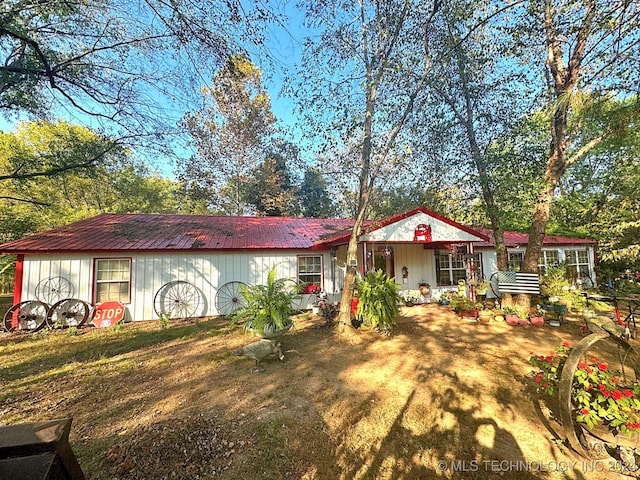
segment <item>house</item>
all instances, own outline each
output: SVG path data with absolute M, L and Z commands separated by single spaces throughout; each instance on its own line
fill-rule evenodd
M 0 245 L 0 253 L 17 255 L 14 301 L 38 300 L 50 305 L 64 298 L 75 298 L 95 305 L 109 300 L 125 304 L 129 320 L 151 320 L 166 312 L 174 316 L 208 316 L 232 313 L 241 303 L 240 285 L 266 283 L 267 272 L 275 265 L 279 277 L 304 286 L 299 308 L 310 308 L 315 298 L 310 285 L 322 288 L 334 301 L 339 299 L 346 267 L 346 249 L 353 221 L 349 219 L 335 219 L 147 214 L 102 214 L 95 217 Z M 359 239 L 358 259 L 353 266 L 362 272 L 379 267 L 394 277 L 404 290 L 417 289 L 420 283 L 429 283 L 434 297 L 458 284 L 459 280 L 491 276 L 496 270 L 496 258 L 490 231 L 460 224 L 425 208 L 421 207 L 381 220 L 367 222 Z M 546 237 L 541 267 L 564 261 L 593 278 L 596 243 L 592 240 Z M 516 270 L 523 257 L 526 235 L 508 232 L 506 238 L 511 266 Z

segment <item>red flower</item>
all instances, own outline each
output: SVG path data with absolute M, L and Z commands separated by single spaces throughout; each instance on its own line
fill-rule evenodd
M 626 389 L 624 389 L 622 393 L 623 393 L 624 396 L 628 398 L 632 398 L 634 394 L 632 390 Z
M 623 393 L 618 390 L 614 390 L 616 391 L 612 392 L 612 398 L 617 401 L 618 400 L 619 400 L 623 397 Z
M 562 342 L 562 346 L 565 347 L 569 348 L 571 346 L 570 342 L 565 340 L 565 341 Z
M 612 395 L 611 394 L 609 391 L 605 390 L 603 390 L 602 393 L 603 394 L 605 398 L 608 398 Z
M 598 363 L 598 369 L 602 371 L 606 371 L 608 368 L 608 363 L 604 362 L 600 362 L 602 363 Z
M 582 408 L 582 410 L 581 411 L 583 415 L 587 415 L 591 412 L 586 408 Z
M 539 361 L 544 361 L 545 359 L 546 358 L 542 355 L 541 355 L 538 357 Z
M 588 368 L 588 364 L 585 362 L 580 362 L 578 365 L 578 369 L 582 370 L 586 370 Z
M 545 358 L 546 362 L 551 363 L 553 362 L 553 357 L 549 356 L 548 356 Z
M 534 381 L 539 384 L 543 377 L 543 373 L 541 372 L 539 372 L 535 377 Z
M 603 384 L 599 384 L 598 388 L 599 388 L 600 391 L 606 391 L 606 386 Z

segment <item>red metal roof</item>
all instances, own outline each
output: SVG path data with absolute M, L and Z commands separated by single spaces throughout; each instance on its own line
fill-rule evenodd
M 249 217 L 193 215 L 147 214 L 102 214 L 91 218 L 0 245 L 0 253 L 8 254 L 74 252 L 192 251 L 267 249 L 326 249 L 330 246 L 344 244 L 349 240 L 353 219 L 328 219 L 281 217 Z M 471 233 L 487 237 L 488 241 L 474 242 L 475 247 L 489 247 L 494 245 L 492 230 L 484 228 L 470 228 L 452 221 L 423 208 L 419 208 L 401 214 L 365 224 L 365 231 L 372 231 L 410 216 L 419 211 L 426 213 Z M 552 236 L 546 236 L 544 245 L 596 244 L 595 240 Z M 515 232 L 505 232 L 506 246 L 527 245 L 527 235 Z
M 561 246 L 574 245 L 597 244 L 597 241 L 592 239 L 567 237 L 552 235 L 546 235 L 542 244 L 546 247 L 556 245 Z M 504 231 L 504 238 L 506 246 L 511 248 L 519 246 L 527 247 L 528 239 L 528 235 L 524 233 L 509 231 Z M 474 229 L 488 237 L 488 241 L 480 242 L 474 242 L 474 247 L 494 247 L 495 243 L 492 229 L 484 228 L 485 227 L 474 227 Z
M 352 225 L 353 220 L 277 217 L 244 217 L 192 215 L 143 214 L 102 214 L 91 218 L 0 245 L 0 253 L 29 253 L 103 251 L 224 250 L 265 249 L 312 249 L 323 240 L 347 229 Z

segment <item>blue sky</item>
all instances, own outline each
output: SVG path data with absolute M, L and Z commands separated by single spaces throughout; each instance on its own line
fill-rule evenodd
M 269 93 L 272 101 L 272 110 L 281 127 L 288 128 L 293 132 L 293 138 L 287 138 L 296 143 L 302 143 L 302 137 L 296 121 L 295 106 L 293 99 L 281 97 L 281 92 L 283 77 L 283 70 L 288 68 L 293 69 L 301 57 L 301 47 L 305 34 L 305 30 L 303 26 L 303 14 L 290 2 L 284 2 L 279 6 L 281 14 L 285 14 L 288 20 L 285 25 L 272 25 L 268 30 L 264 47 L 252 47 L 248 48 L 252 61 L 263 68 L 264 74 L 263 85 Z M 52 117 L 70 121 L 94 127 L 96 122 L 74 110 L 65 111 L 61 109 L 55 112 Z M 19 119 L 28 120 L 27 116 L 23 115 L 9 120 L 0 115 L 0 131 L 12 131 Z M 166 176 L 173 176 L 173 165 L 160 164 L 152 166 L 159 169 L 160 173 Z M 172 108 L 168 105 L 164 111 L 177 118 L 181 116 L 181 112 L 170 112 Z M 202 74 L 203 81 L 210 81 L 210 74 Z M 199 105 L 193 105 L 192 109 L 197 109 Z

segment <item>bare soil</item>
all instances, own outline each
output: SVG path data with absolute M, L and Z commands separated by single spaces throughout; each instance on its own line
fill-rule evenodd
M 583 459 L 562 443 L 562 429 L 535 397 L 528 358 L 532 353 L 548 354 L 565 340 L 575 343 L 580 339 L 581 318 L 571 319 L 559 328 L 470 323 L 459 319 L 446 306 L 424 305 L 404 308 L 390 337 L 364 328 L 351 337 L 338 333 L 337 328 L 321 328 L 322 320 L 308 313 L 296 317 L 295 326 L 282 339 L 285 361 L 265 360 L 261 374 L 252 372 L 253 360 L 232 356 L 230 351 L 256 340 L 224 319 L 175 322 L 163 331 L 156 322 L 130 324 L 116 330 L 90 328 L 32 336 L 0 335 L 0 380 L 0 422 L 10 424 L 74 417 L 70 442 L 88 479 L 422 479 L 439 478 L 594 479 L 629 478 L 616 475 L 608 462 Z

